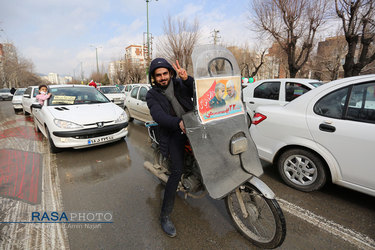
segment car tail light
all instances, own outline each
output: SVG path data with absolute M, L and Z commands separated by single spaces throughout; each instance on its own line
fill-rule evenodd
M 256 125 L 258 124 L 267 118 L 266 116 L 260 113 L 255 113 L 252 120 L 252 124 Z

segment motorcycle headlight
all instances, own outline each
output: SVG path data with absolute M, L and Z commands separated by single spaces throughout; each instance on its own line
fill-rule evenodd
M 120 115 L 115 121 L 116 123 L 120 123 L 128 120 L 128 118 L 124 110 Z
M 54 121 L 55 125 L 61 128 L 68 129 L 84 128 L 82 127 L 84 126 L 75 123 L 63 120 L 58 119 L 54 119 Z

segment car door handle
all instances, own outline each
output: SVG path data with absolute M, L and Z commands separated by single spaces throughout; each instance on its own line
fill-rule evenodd
M 325 124 L 324 125 L 323 123 L 319 125 L 319 129 L 322 131 L 327 132 L 331 132 L 329 133 L 335 132 L 336 128 L 334 126 Z
M 254 104 L 254 102 L 252 101 L 248 102 L 251 104 Z

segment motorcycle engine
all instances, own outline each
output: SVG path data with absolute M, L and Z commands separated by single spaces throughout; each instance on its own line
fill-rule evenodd
M 183 177 L 181 182 L 184 187 L 188 192 L 193 192 L 191 193 L 198 192 L 200 189 L 201 184 L 200 181 L 194 175 L 189 175 L 191 176 Z

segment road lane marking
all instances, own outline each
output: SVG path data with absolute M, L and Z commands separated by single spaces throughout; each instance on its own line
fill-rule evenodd
M 375 249 L 375 241 L 371 238 L 365 235 L 355 231 L 347 228 L 341 225 L 327 219 L 321 216 L 315 214 L 308 210 L 304 209 L 285 200 L 277 198 L 277 200 L 283 210 L 293 215 L 298 217 L 303 220 L 328 232 L 335 235 L 343 240 L 347 241 L 356 246 L 360 249 Z

